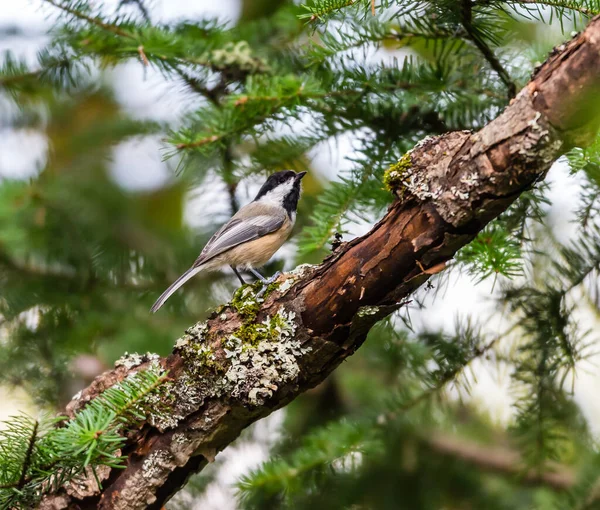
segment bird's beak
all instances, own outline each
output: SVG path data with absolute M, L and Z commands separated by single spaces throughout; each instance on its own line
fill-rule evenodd
M 295 179 L 297 181 L 301 180 L 307 173 L 308 172 L 304 171 L 296 174 Z

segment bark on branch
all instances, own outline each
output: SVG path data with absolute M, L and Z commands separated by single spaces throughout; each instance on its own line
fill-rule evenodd
M 551 164 L 572 145 L 585 145 L 596 135 L 600 116 L 600 18 L 595 18 L 583 33 L 556 49 L 501 115 L 478 132 L 455 132 L 424 140 L 387 173 L 387 180 L 398 197 L 382 220 L 368 234 L 342 245 L 319 266 L 300 268 L 279 278 L 278 286 L 260 303 L 249 289 L 213 315 L 207 322 L 190 327 L 167 359 L 129 359 L 96 379 L 67 409 L 73 414 L 106 388 L 150 364 L 159 364 L 169 371 L 169 379 L 159 398 L 156 409 L 142 426 L 128 431 L 126 469 L 105 472 L 102 491 L 93 484 L 83 487 L 64 487 L 43 501 L 42 508 L 158 509 L 184 484 L 190 474 L 199 471 L 247 427 L 320 382 L 361 345 L 371 325 L 400 306 L 407 296 L 436 272 L 464 245 L 528 188 L 544 177 Z

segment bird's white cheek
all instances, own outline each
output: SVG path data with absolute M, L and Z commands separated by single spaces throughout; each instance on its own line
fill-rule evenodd
M 289 193 L 293 186 L 293 182 L 290 181 L 280 185 L 275 188 L 267 193 L 258 200 L 261 202 L 266 203 L 270 203 L 278 205 L 281 205 L 284 199 Z

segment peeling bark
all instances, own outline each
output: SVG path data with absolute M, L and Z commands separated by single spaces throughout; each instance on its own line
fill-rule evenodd
M 127 457 L 126 469 L 107 472 L 101 492 L 93 483 L 77 491 L 67 487 L 43 499 L 41 509 L 158 509 L 184 485 L 189 475 L 202 469 L 248 425 L 292 401 L 297 395 L 323 381 L 343 360 L 359 348 L 372 324 L 400 307 L 409 294 L 442 269 L 451 257 L 521 194 L 544 176 L 552 163 L 573 145 L 586 145 L 598 132 L 600 102 L 589 99 L 600 96 L 600 18 L 595 18 L 585 31 L 555 50 L 503 113 L 477 133 L 455 132 L 424 140 L 408 154 L 389 181 L 398 197 L 382 220 L 367 234 L 348 243 L 343 243 L 319 266 L 302 267 L 279 278 L 278 287 L 259 303 L 250 290 L 212 315 L 206 323 L 197 323 L 178 341 L 172 355 L 163 359 L 128 359 L 113 370 L 101 375 L 66 408 L 71 415 L 107 388 L 134 372 L 157 362 L 170 376 L 145 424 L 129 430 L 123 454 Z

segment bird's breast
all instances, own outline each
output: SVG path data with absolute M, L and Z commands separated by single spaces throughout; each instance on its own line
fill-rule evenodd
M 288 217 L 282 226 L 278 231 L 268 234 L 258 239 L 244 243 L 232 249 L 227 252 L 227 263 L 235 267 L 259 267 L 265 264 L 284 243 L 291 233 L 293 227 L 293 223 Z

